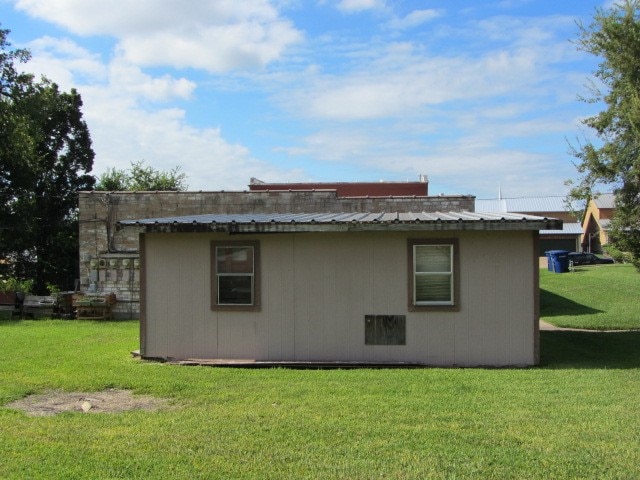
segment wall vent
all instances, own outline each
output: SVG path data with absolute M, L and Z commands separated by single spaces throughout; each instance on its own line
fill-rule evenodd
M 406 345 L 406 315 L 365 315 L 365 345 Z

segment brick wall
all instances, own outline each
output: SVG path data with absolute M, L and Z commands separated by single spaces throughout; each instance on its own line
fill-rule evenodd
M 138 231 L 134 228 L 116 230 L 116 223 L 121 220 L 219 213 L 223 214 L 244 213 L 388 212 L 474 211 L 475 196 L 399 197 L 358 197 L 344 198 L 338 197 L 335 191 L 252 191 L 248 192 L 80 192 L 79 198 L 80 284 L 82 291 L 115 292 L 118 300 L 114 313 L 115 318 L 137 318 L 139 310 L 139 298 Z

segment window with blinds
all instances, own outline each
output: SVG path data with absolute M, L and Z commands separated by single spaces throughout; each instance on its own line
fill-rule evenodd
M 409 287 L 410 307 L 451 307 L 457 304 L 456 281 L 457 255 L 456 253 L 457 241 L 453 240 L 409 240 L 409 260 L 410 270 Z
M 414 245 L 414 272 L 415 276 L 414 287 L 414 300 L 416 305 L 439 304 L 449 305 L 453 303 L 453 249 L 452 245 Z

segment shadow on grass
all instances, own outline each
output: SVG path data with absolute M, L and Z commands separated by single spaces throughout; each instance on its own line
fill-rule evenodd
M 55 322 L 62 322 L 72 324 L 79 324 L 83 323 L 94 324 L 115 324 L 138 323 L 139 319 L 89 319 L 85 320 L 85 319 L 80 320 L 73 318 L 46 318 L 30 319 L 14 318 L 12 319 L 0 319 L 0 327 L 7 326 L 15 326 L 34 325 L 38 323 Z
M 626 332 L 587 332 L 565 331 L 541 331 L 540 335 L 541 349 L 541 360 L 540 367 L 552 369 L 576 368 L 581 369 L 629 369 L 640 368 L 640 331 Z
M 540 289 L 540 313 L 541 317 L 550 317 L 566 315 L 570 315 L 575 316 L 602 313 L 603 311 L 581 304 L 562 296 L 556 294 L 544 289 Z

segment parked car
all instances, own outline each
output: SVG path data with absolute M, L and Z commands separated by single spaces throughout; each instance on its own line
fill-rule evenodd
M 600 257 L 594 254 L 590 253 L 582 253 L 574 252 L 568 254 L 569 262 L 572 262 L 574 266 L 584 265 L 605 264 L 614 264 L 614 259 L 605 257 Z

